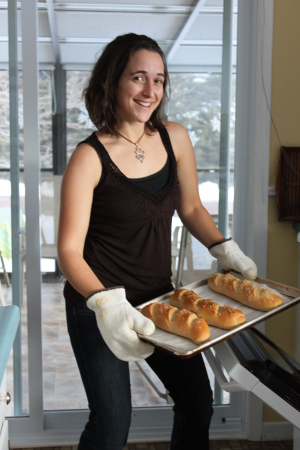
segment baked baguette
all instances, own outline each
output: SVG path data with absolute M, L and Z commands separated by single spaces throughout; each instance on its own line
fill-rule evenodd
M 222 306 L 215 302 L 209 299 L 203 299 L 193 291 L 185 289 L 175 289 L 174 293 L 170 297 L 170 304 L 180 309 L 183 308 L 195 313 L 200 317 L 204 318 L 208 325 L 229 330 L 238 326 L 246 322 L 246 317 L 242 311 L 228 306 Z
M 199 317 L 195 314 L 185 309 L 181 310 L 166 303 L 162 303 L 154 302 L 143 307 L 142 314 L 152 320 L 156 326 L 164 330 L 192 340 L 195 344 L 199 345 L 208 340 L 210 336 L 210 331 L 208 326 L 204 319 Z
M 208 286 L 213 290 L 219 293 L 227 296 L 245 305 L 257 310 L 264 311 L 268 311 L 283 304 L 283 301 L 281 297 L 275 293 L 265 288 L 261 288 L 256 284 L 247 280 L 241 280 L 228 273 L 226 274 L 214 273 L 208 280 Z

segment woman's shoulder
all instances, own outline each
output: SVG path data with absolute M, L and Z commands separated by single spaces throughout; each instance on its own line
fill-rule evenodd
M 176 122 L 165 122 L 164 124 L 167 131 L 170 137 L 174 153 L 177 160 L 178 161 L 182 154 L 187 151 L 188 148 L 192 148 L 191 141 L 187 129 L 182 125 Z
M 94 147 L 87 140 L 79 143 L 73 152 L 71 156 L 70 161 L 72 160 L 81 161 L 87 161 L 93 159 L 99 159 L 96 152 Z
M 186 128 L 182 125 L 179 123 L 171 121 L 167 121 L 163 123 L 169 134 L 171 138 L 173 137 L 177 139 L 180 138 L 184 138 L 188 137 L 188 133 Z
M 84 178 L 90 178 L 93 180 L 98 180 L 101 174 L 102 169 L 102 165 L 99 157 L 97 153 L 93 147 L 87 141 L 83 141 L 76 147 L 71 156 L 68 163 L 65 173 L 65 178 L 72 174 L 76 174 L 80 175 Z

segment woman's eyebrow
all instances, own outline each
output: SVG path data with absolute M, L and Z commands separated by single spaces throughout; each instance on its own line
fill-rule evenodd
M 135 71 L 131 73 L 130 74 L 130 75 L 141 74 L 147 74 L 147 71 L 143 70 L 138 70 L 136 71 Z M 162 73 L 158 73 L 155 75 L 159 76 L 164 77 L 164 74 Z

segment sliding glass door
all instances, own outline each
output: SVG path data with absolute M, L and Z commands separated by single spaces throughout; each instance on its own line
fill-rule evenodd
M 58 81 L 52 67 L 38 65 L 37 6 L 35 0 L 23 0 L 21 13 L 22 27 L 22 63 L 18 78 L 18 87 L 10 91 L 8 71 L 0 73 L 3 92 L 19 98 L 17 110 L 12 120 L 17 124 L 17 130 L 9 130 L 8 116 L 4 127 L 1 122 L 1 187 L 1 218 L 6 214 L 12 217 L 8 234 L 14 243 L 18 242 L 17 263 L 13 260 L 14 245 L 9 246 L 5 258 L 6 269 L 12 281 L 12 288 L 3 284 L 7 301 L 19 304 L 22 311 L 22 324 L 8 371 L 14 394 L 10 410 L 10 437 L 12 445 L 34 446 L 75 445 L 88 414 L 86 398 L 70 345 L 65 322 L 63 291 L 64 279 L 57 265 L 56 244 L 59 204 L 60 183 L 65 165 L 78 142 L 92 131 L 80 95 L 91 70 L 87 67 L 63 67 Z M 240 100 L 235 94 L 236 72 L 232 67 L 230 115 L 229 142 L 226 167 L 228 177 L 224 186 L 220 181 L 223 164 L 220 154 L 222 135 L 222 66 L 195 68 L 193 64 L 187 65 L 184 71 L 171 62 L 170 67 L 172 90 L 172 97 L 167 111 L 169 119 L 180 122 L 187 127 L 195 149 L 200 194 L 204 204 L 217 222 L 226 224 L 226 234 L 232 235 L 234 222 L 234 190 L 244 184 L 240 172 L 237 185 L 235 169 L 235 112 Z M 134 409 L 129 439 L 169 439 L 172 424 L 172 402 L 158 379 L 145 365 L 130 364 Z M 211 437 L 240 436 L 248 432 L 245 423 L 246 393 L 229 393 L 220 390 L 208 363 L 207 365 L 215 398 L 214 414 L 211 432 Z M 188 284 L 216 270 L 216 264 L 205 248 L 188 236 L 188 242 L 180 284 Z M 178 267 L 178 252 L 182 235 L 182 225 L 175 215 L 173 226 L 173 245 L 174 283 Z M 222 27 L 224 3 L 218 0 L 217 5 L 209 5 L 211 17 L 218 14 L 218 22 Z M 65 119 L 65 136 L 62 135 L 56 119 L 61 107 L 66 117 L 61 117 L 60 126 Z M 228 207 L 220 215 L 220 198 L 224 193 Z M 235 2 L 234 29 L 236 34 L 238 16 Z M 18 141 L 19 150 L 12 150 L 11 142 Z M 234 34 L 234 55 L 238 37 Z M 246 3 L 241 2 L 241 11 L 245 11 Z M 222 45 L 218 45 L 218 51 L 222 51 Z M 19 224 L 14 220 L 18 214 Z M 19 158 L 13 158 L 17 151 Z M 192 38 L 189 45 L 194 45 Z

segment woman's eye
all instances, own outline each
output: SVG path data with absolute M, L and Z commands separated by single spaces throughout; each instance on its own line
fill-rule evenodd
M 156 84 L 161 85 L 163 84 L 163 80 L 161 79 L 157 79 L 156 82 Z
M 143 77 L 141 76 L 136 76 L 135 79 L 137 81 L 143 81 Z

